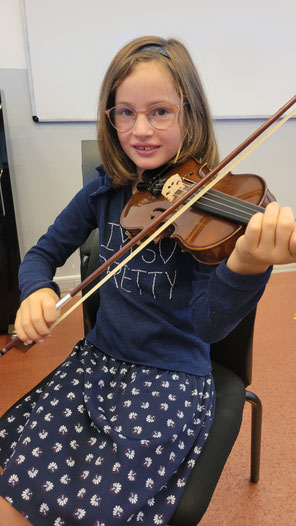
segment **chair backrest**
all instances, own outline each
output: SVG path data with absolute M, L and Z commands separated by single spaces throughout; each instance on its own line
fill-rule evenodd
M 82 172 L 83 186 L 93 179 L 95 179 L 98 175 L 96 168 L 101 162 L 99 153 L 98 149 L 98 145 L 96 140 L 82 140 L 81 143 Z
M 98 176 L 96 168 L 101 162 L 98 147 L 97 140 L 81 140 L 82 178 L 82 182 L 83 186 Z M 81 263 L 80 267 L 82 280 L 86 278 L 93 271 L 98 267 L 100 263 L 98 257 L 98 253 L 97 249 L 98 245 L 98 230 L 94 230 L 84 244 L 80 248 L 80 255 Z M 83 311 L 84 331 L 86 335 L 95 324 L 96 314 L 99 304 L 99 292 L 96 292 L 89 297 L 83 304 Z M 95 280 L 83 290 L 83 295 L 87 293 L 96 283 L 99 280 Z
M 252 356 L 254 325 L 256 313 L 256 307 L 247 315 L 227 337 L 211 346 L 211 359 L 227 367 L 237 374 L 243 381 L 246 386 L 250 385 L 252 378 Z M 100 159 L 96 140 L 83 140 L 81 144 L 82 160 L 82 171 L 83 185 L 98 176 L 95 167 L 100 163 Z M 83 280 L 86 277 L 99 266 L 98 249 L 98 232 L 94 231 L 80 250 L 81 258 L 81 276 Z M 85 301 L 83 305 L 84 324 L 85 334 L 91 329 L 95 322 L 96 314 L 99 304 L 99 293 L 97 292 Z M 95 283 L 95 281 L 84 290 L 85 294 Z
M 256 307 L 236 326 L 236 328 L 223 339 L 211 345 L 211 359 L 230 369 L 238 375 L 243 381 L 246 387 L 252 383 L 252 368 L 253 346 L 254 326 L 256 314 Z

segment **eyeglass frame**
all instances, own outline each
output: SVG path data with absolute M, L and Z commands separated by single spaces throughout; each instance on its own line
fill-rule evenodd
M 159 103 L 152 104 L 145 110 L 141 110 L 137 111 L 132 108 L 131 106 L 127 105 L 126 104 L 126 107 L 131 109 L 133 112 L 135 116 L 134 121 L 132 127 L 127 130 L 122 131 L 115 127 L 110 117 L 110 112 L 116 108 L 116 107 L 121 105 L 122 104 L 118 104 L 109 109 L 105 110 L 105 114 L 113 128 L 120 132 L 121 133 L 126 133 L 132 130 L 135 125 L 137 120 L 138 114 L 142 113 L 146 115 L 147 120 L 152 127 L 157 130 L 164 131 L 170 128 L 175 122 L 178 110 L 179 110 L 181 105 L 184 105 L 188 103 L 186 103 L 180 104 L 182 103 L 177 104 L 165 103 L 157 102 Z M 157 128 L 153 125 L 149 119 L 148 114 L 148 113 L 153 106 L 161 105 L 162 104 L 166 104 L 174 108 L 175 114 L 175 116 L 173 122 L 166 128 Z M 125 106 L 123 103 L 122 106 Z

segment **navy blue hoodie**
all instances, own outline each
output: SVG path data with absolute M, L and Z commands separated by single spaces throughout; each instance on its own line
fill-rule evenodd
M 201 375 L 209 373 L 211 369 L 209 353 L 210 343 L 220 340 L 236 326 L 239 322 L 256 304 L 260 298 L 271 273 L 271 269 L 260 275 L 240 275 L 231 271 L 224 262 L 217 266 L 201 265 L 189 254 L 182 251 L 175 240 L 166 238 L 156 245 L 153 241 L 100 288 L 100 305 L 95 326 L 85 338 L 109 356 L 128 362 Z M 129 240 L 120 224 L 121 211 L 131 196 L 131 186 L 113 189 L 104 169 L 101 165 L 98 169 L 98 178 L 83 187 L 58 217 L 48 231 L 26 255 L 20 268 L 19 277 L 22 300 L 37 289 L 48 286 L 59 293 L 58 285 L 53 281 L 56 268 L 63 265 L 68 257 L 83 243 L 94 228 L 99 227 L 98 255 L 102 264 Z

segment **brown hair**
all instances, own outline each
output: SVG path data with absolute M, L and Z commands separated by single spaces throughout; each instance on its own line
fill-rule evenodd
M 120 84 L 135 68 L 139 63 L 147 61 L 156 61 L 169 72 L 176 90 L 181 99 L 181 104 L 186 103 L 183 107 L 182 125 L 183 133 L 183 141 L 177 154 L 172 163 L 182 163 L 194 156 L 202 162 L 207 162 L 209 167 L 213 168 L 218 162 L 218 154 L 210 112 L 202 84 L 196 69 L 187 50 L 181 42 L 175 39 L 165 39 L 154 36 L 147 36 L 135 39 L 123 47 L 113 59 L 104 77 L 101 88 L 98 110 L 98 144 L 103 164 L 115 187 L 126 184 L 136 179 L 136 167 L 121 148 L 116 131 L 109 122 L 105 114 L 105 110 L 114 106 L 116 90 Z M 139 49 L 150 44 L 161 46 L 165 53 L 153 51 L 153 47 L 147 50 Z

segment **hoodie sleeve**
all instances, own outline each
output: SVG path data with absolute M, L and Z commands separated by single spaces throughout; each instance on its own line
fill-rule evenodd
M 210 344 L 222 339 L 254 308 L 260 299 L 264 291 L 272 270 L 271 266 L 266 272 L 261 274 L 249 275 L 244 275 L 238 274 L 229 269 L 225 261 L 216 267 L 204 265 L 200 265 L 193 283 L 193 294 L 191 303 L 193 324 L 198 334 L 202 340 Z
M 58 215 L 54 223 L 49 228 L 46 234 L 41 237 L 35 246 L 33 246 L 25 256 L 19 270 L 19 284 L 21 292 L 21 302 L 33 292 L 41 288 L 47 287 L 51 288 L 60 295 L 59 287 L 53 280 L 57 267 L 62 266 L 71 254 L 85 241 L 92 230 L 97 227 L 97 199 L 93 199 L 93 197 L 105 192 L 109 186 L 103 183 L 99 179 L 95 179 L 80 190 L 65 209 Z

